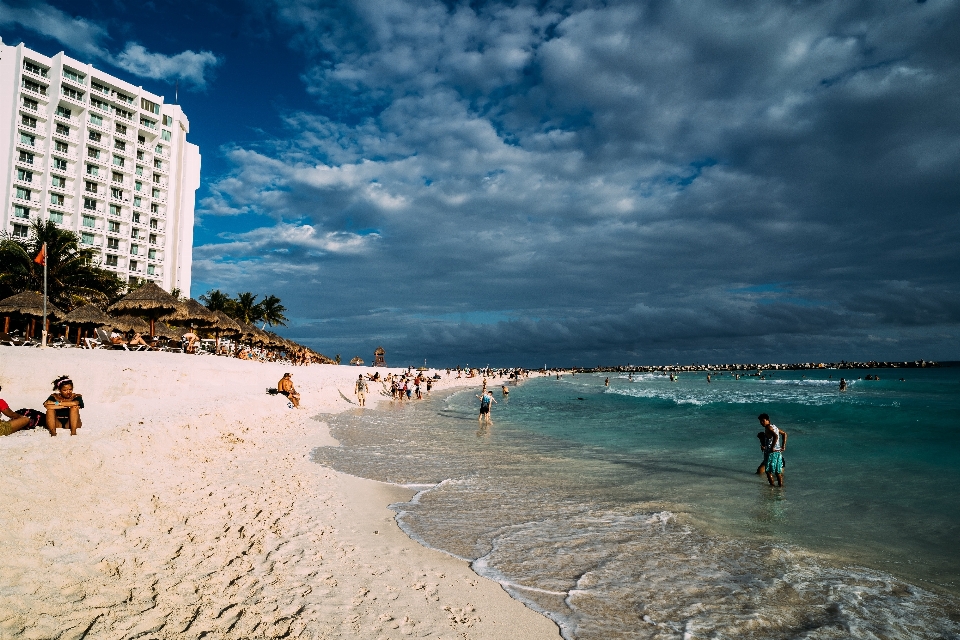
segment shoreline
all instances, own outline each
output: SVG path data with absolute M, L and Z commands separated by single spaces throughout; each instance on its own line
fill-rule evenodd
M 335 445 L 327 427 L 311 416 L 361 409 L 344 401 L 358 373 L 377 370 L 371 367 L 319 365 L 300 367 L 177 354 L 47 350 L 0 347 L 0 393 L 13 407 L 39 408 L 54 376 L 69 372 L 85 399 L 84 426 L 77 437 L 37 430 L 0 438 L 0 463 L 6 471 L 6 496 L 0 507 L 0 541 L 6 552 L 0 560 L 0 637 L 193 637 L 312 637 L 343 634 L 363 637 L 560 638 L 556 624 L 510 597 L 499 584 L 476 575 L 465 562 L 417 543 L 402 531 L 388 505 L 408 501 L 417 491 L 338 473 L 309 459 L 313 447 Z M 286 408 L 286 400 L 263 393 L 289 370 L 302 397 L 301 411 Z M 480 381 L 449 376 L 438 383 L 437 391 Z M 375 409 L 385 397 L 370 392 L 367 406 Z

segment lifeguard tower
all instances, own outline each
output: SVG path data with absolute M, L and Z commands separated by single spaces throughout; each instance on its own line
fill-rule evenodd
M 385 352 L 382 347 L 378 347 L 375 351 L 374 355 L 375 359 L 373 365 L 375 367 L 386 367 L 384 356 Z

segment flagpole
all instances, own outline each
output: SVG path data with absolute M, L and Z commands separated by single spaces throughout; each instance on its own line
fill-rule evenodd
M 47 281 L 48 277 L 47 258 L 47 243 L 44 241 L 42 250 L 43 256 L 43 268 L 44 284 L 43 307 L 43 316 L 41 328 L 42 330 L 42 340 L 41 347 L 46 349 L 47 343 Z

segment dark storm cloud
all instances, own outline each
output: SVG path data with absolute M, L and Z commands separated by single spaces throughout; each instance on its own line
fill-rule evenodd
M 202 204 L 205 225 L 232 215 L 262 215 L 265 226 L 197 248 L 195 279 L 233 288 L 271 290 L 287 300 L 299 323 L 290 333 L 325 350 L 363 353 L 377 341 L 401 357 L 493 357 L 523 361 L 554 354 L 566 361 L 788 357 L 957 357 L 960 256 L 960 10 L 956 3 L 712 3 L 690 2 L 450 5 L 396 0 L 335 5 L 289 0 L 274 3 L 279 24 L 309 61 L 301 76 L 317 108 L 285 115 L 289 137 L 227 152 L 235 171 L 217 182 Z

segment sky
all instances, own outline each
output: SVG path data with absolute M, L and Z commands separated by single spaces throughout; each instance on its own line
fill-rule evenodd
M 615 364 L 960 359 L 960 1 L 940 0 L 817 2 L 632 1 L 502 2 L 265 0 L 220 2 L 0 1 L 0 37 L 51 55 L 61 50 L 173 100 L 174 84 L 203 158 L 195 232 L 193 297 L 212 289 L 277 295 L 288 308 L 289 325 L 278 332 L 327 354 L 372 361 L 374 348 L 383 346 L 390 365 L 590 366 Z

